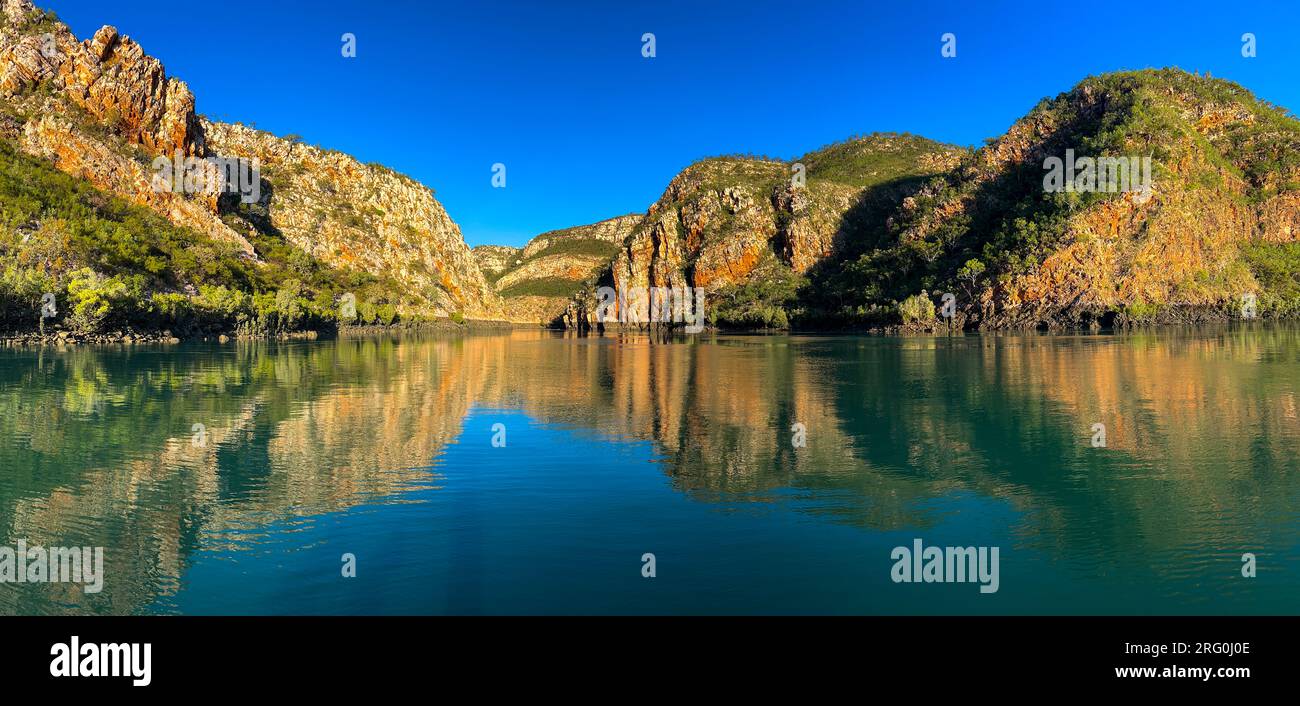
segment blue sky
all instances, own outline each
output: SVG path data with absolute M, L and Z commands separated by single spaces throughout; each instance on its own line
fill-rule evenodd
M 109 23 L 138 41 L 196 93 L 199 111 L 217 120 L 237 120 L 386 164 L 433 187 L 470 244 L 522 244 L 539 232 L 647 209 L 677 172 L 700 157 L 744 151 L 789 159 L 852 134 L 903 130 L 966 146 L 1000 134 L 1042 97 L 1063 92 L 1090 73 L 1172 65 L 1238 81 L 1266 100 L 1300 110 L 1300 2 L 1147 2 L 1139 3 L 771 1 L 646 0 L 493 2 L 274 0 L 187 10 L 183 4 L 119 0 L 36 0 L 57 12 L 81 39 Z M 948 31 L 957 36 L 957 58 L 942 59 L 940 37 Z M 1241 57 L 1241 34 L 1256 34 L 1258 57 Z M 492 164 L 506 164 L 507 188 L 491 188 Z M 342 34 L 357 36 L 357 58 L 341 57 Z M 655 33 L 657 57 L 643 58 L 641 36 Z

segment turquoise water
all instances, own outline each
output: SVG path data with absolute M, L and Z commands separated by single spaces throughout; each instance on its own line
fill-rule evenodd
M 0 545 L 104 547 L 104 590 L 90 594 L 79 584 L 0 584 L 0 613 L 293 614 L 725 614 L 1300 613 L 1300 418 L 1300 328 L 1254 327 L 1114 335 L 929 338 L 745 336 L 583 338 L 531 331 L 459 337 L 152 347 L 0 350 Z M 891 551 L 919 539 L 927 546 L 998 547 L 998 591 L 984 594 L 974 582 L 895 583 Z M 1255 554 L 1256 576 L 1242 577 L 1244 553 Z M 646 553 L 654 554 L 655 577 L 641 575 Z M 1097 423 L 1106 425 L 1106 446 L 1093 446 Z M 344 554 L 354 556 L 355 576 L 344 577 Z M 794 424 L 803 425 L 806 445 L 794 445 Z

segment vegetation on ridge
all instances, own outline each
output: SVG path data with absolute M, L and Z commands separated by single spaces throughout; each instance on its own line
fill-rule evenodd
M 1300 179 L 1300 124 L 1286 112 L 1255 99 L 1247 90 L 1229 82 L 1169 69 L 1106 74 L 1084 80 L 1071 91 L 1043 101 L 1003 137 L 967 156 L 959 166 L 929 181 L 886 218 L 869 219 L 862 241 L 873 244 L 816 285 L 823 291 L 804 293 L 825 306 L 830 291 L 837 302 L 817 313 L 822 318 L 879 322 L 881 313 L 921 290 L 958 293 L 975 316 L 1001 313 L 980 310 L 1027 279 L 1041 275 L 1046 262 L 1065 247 L 1085 241 L 1108 242 L 1116 235 L 1096 229 L 1100 220 L 1125 211 L 1130 194 L 1098 192 L 1045 193 L 1043 186 L 1044 158 L 1072 149 L 1079 155 L 1139 155 L 1152 157 L 1156 197 L 1151 207 L 1127 220 L 1103 224 L 1121 229 L 1117 245 L 1133 255 L 1120 272 L 1108 272 L 1105 260 L 1087 260 L 1068 276 L 1119 279 L 1115 292 L 1078 283 L 1081 301 L 1053 300 L 1050 291 L 1032 317 L 1073 316 L 1077 308 L 1093 305 L 1099 318 L 1108 311 L 1143 320 L 1180 305 L 1231 308 L 1244 291 L 1254 291 L 1252 279 L 1265 289 L 1260 298 L 1261 315 L 1295 313 L 1300 300 L 1286 285 L 1297 273 L 1291 244 L 1253 242 L 1270 223 L 1252 223 L 1239 259 L 1232 254 L 1236 243 L 1216 243 L 1209 233 L 1200 238 L 1220 263 L 1172 283 L 1156 278 L 1170 263 L 1133 261 L 1145 256 L 1140 244 L 1157 237 L 1172 240 L 1173 216 L 1189 202 L 1230 224 L 1231 208 L 1253 208 L 1297 190 Z
M 359 318 L 378 323 L 392 305 L 383 299 L 392 286 L 364 273 L 326 267 L 301 250 L 253 229 L 247 229 L 263 262 L 252 263 L 235 246 L 175 225 L 148 208 L 133 205 L 58 170 L 41 159 L 22 154 L 7 140 L 0 141 L 0 330 L 19 331 L 40 329 L 43 295 L 55 294 L 55 314 L 45 325 L 64 325 L 77 333 L 90 334 L 126 329 L 141 331 L 169 329 L 177 334 L 222 333 L 267 334 L 333 327 L 339 320 L 338 298 L 347 291 L 359 299 Z

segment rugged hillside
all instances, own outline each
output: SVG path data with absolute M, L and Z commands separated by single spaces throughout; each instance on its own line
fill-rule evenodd
M 945 171 L 957 162 L 959 149 L 914 136 L 881 134 L 857 138 L 821 149 L 790 162 L 729 156 L 697 162 L 677 176 L 637 226 L 599 282 L 616 287 L 701 287 L 709 291 L 711 321 L 744 326 L 781 326 L 787 323 L 786 307 L 794 301 L 796 290 L 821 263 L 853 251 L 866 224 L 882 219 L 884 211 L 917 186 L 920 179 Z M 568 324 L 582 326 L 594 318 L 594 294 L 588 287 L 565 315 Z
M 501 274 L 514 265 L 522 249 L 516 247 L 492 245 L 480 245 L 472 248 L 472 253 L 482 273 L 490 284 L 494 283 Z
M 187 198 L 184 194 L 155 191 L 151 185 L 151 158 L 161 155 L 205 156 L 207 152 L 201 128 L 194 113 L 194 97 L 182 81 L 167 77 L 159 61 L 145 55 L 139 45 L 107 26 L 82 43 L 64 25 L 24 0 L 0 0 L 4 21 L 0 28 L 0 106 L 4 111 L 3 137 L 16 142 L 25 152 L 48 159 L 61 170 L 166 215 L 172 221 L 218 240 L 231 242 L 251 256 L 254 247 L 220 221 L 214 199 Z
M 0 331 L 51 326 L 87 334 L 166 327 L 184 333 L 273 333 L 328 328 L 343 322 L 389 323 L 447 317 L 590 326 L 598 287 L 698 287 L 708 291 L 708 321 L 728 327 L 938 326 L 934 305 L 949 291 L 957 297 L 953 324 L 970 328 L 1060 327 L 1233 318 L 1246 315 L 1249 300 L 1259 316 L 1300 316 L 1300 122 L 1234 84 L 1172 69 L 1117 73 L 1086 79 L 1069 92 L 1044 101 L 987 147 L 967 151 L 910 135 L 883 134 L 851 139 L 789 161 L 744 157 L 704 159 L 679 173 L 646 213 L 540 235 L 524 248 L 470 248 L 430 189 L 381 166 L 239 125 L 213 123 L 196 116 L 194 95 L 134 42 L 109 26 L 83 41 L 27 0 L 0 0 Z M 257 198 L 157 188 L 155 159 L 162 157 L 257 159 Z M 1067 179 L 1071 189 L 1047 190 L 1045 165 L 1071 157 L 1151 160 L 1151 179 L 1142 190 L 1094 190 L 1097 174 Z M 39 317 L 44 294 L 55 293 L 58 315 Z
M 839 314 L 868 321 L 897 310 L 894 304 L 920 292 L 956 294 L 961 324 L 986 328 L 1090 326 L 1143 321 L 1165 322 L 1242 316 L 1243 296 L 1255 295 L 1259 316 L 1300 313 L 1300 124 L 1284 111 L 1260 101 L 1236 84 L 1169 69 L 1109 74 L 1085 80 L 1068 92 L 1041 103 L 1002 137 L 964 159 L 959 167 L 927 184 L 884 223 L 876 245 L 845 267 L 830 289 L 844 294 Z M 1078 156 L 1152 158 L 1150 192 L 1046 191 L 1047 158 L 1065 158 L 1069 149 Z M 1076 184 L 1089 186 L 1083 172 Z
M 0 0 L 0 139 L 6 231 L 0 234 L 0 328 L 35 327 L 34 298 L 53 291 L 63 305 L 50 325 L 90 333 L 107 328 L 174 327 L 193 333 L 208 331 L 272 332 L 333 326 L 345 295 L 355 295 L 362 321 L 416 320 L 459 313 L 471 318 L 500 318 L 500 301 L 484 279 L 459 232 L 428 189 L 389 170 L 238 126 L 211 124 L 196 116 L 194 95 L 135 43 L 110 26 L 81 42 L 57 18 L 24 0 Z M 201 189 L 158 189 L 154 160 L 159 157 L 260 159 L 259 198 L 246 204 L 236 195 Z M 49 173 L 51 167 L 74 178 L 66 183 Z M 165 218 L 165 228 L 139 208 Z
M 503 298 L 506 317 L 513 322 L 550 324 L 556 322 L 564 313 L 573 296 L 585 286 L 589 286 L 618 252 L 623 242 L 641 220 L 643 216 L 636 214 L 609 219 L 594 224 L 547 232 L 535 237 L 521 250 L 500 248 L 494 245 L 474 249 L 480 263 L 494 280 L 496 290 Z
M 501 306 L 480 270 L 459 229 L 426 186 L 377 164 L 363 164 L 346 154 L 310 146 L 242 126 L 204 121 L 201 125 L 210 150 L 218 154 L 260 159 L 263 177 L 270 185 L 270 194 L 264 194 L 269 221 L 250 225 L 279 233 L 283 238 L 325 264 L 391 277 L 419 303 L 433 304 L 439 317 L 459 311 L 470 318 L 500 318 Z
M 709 322 L 727 327 L 958 326 L 969 328 L 1054 328 L 1241 318 L 1253 300 L 1257 316 L 1300 315 L 1300 122 L 1234 84 L 1171 69 L 1109 74 L 1087 79 L 1070 91 L 1040 104 L 999 139 L 976 151 L 961 151 L 915 137 L 880 135 L 828 147 L 791 162 L 736 158 L 711 159 L 695 164 L 674 179 L 600 278 L 600 284 L 624 287 L 705 287 Z M 1123 159 L 1134 167 L 1130 183 L 1109 190 L 1100 172 L 1116 177 L 1115 165 L 1085 167 L 1048 183 L 1050 159 L 1075 159 Z M 569 326 L 588 326 L 594 317 L 594 289 L 588 286 L 565 313 Z M 951 323 L 935 314 L 945 292 L 957 298 Z M 807 168 L 805 187 L 790 178 L 797 162 Z

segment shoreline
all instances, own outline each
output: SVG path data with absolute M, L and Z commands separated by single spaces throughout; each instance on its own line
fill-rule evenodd
M 333 328 L 269 334 L 226 332 L 176 333 L 169 329 L 153 330 L 124 329 L 87 334 L 65 329 L 0 332 L 0 347 L 54 346 L 167 345 L 196 342 L 227 343 L 238 341 L 326 341 L 330 339 L 382 337 L 428 334 L 468 334 L 528 330 L 583 335 L 623 334 L 627 333 L 686 337 L 680 324 L 621 324 L 615 320 L 599 326 L 583 321 L 577 326 L 543 322 L 526 322 L 491 319 L 469 319 L 457 322 L 447 317 L 433 321 L 401 322 L 391 325 L 340 326 Z M 707 325 L 701 333 L 729 335 L 883 335 L 887 337 L 955 337 L 970 334 L 1033 334 L 1050 335 L 1117 334 L 1154 330 L 1300 322 L 1300 314 L 1241 317 L 1217 307 L 1216 308 L 1170 309 L 1148 319 L 1134 320 L 1124 315 L 1108 316 L 1077 315 L 1064 320 L 1023 319 L 1013 322 L 1002 318 L 997 325 L 983 326 L 961 311 L 951 320 L 904 324 L 849 325 L 792 325 L 783 329 L 752 329 Z
M 613 323 L 600 327 L 574 328 L 495 320 L 467 320 L 462 323 L 439 321 L 413 324 L 350 326 L 329 330 L 314 330 L 269 334 L 210 333 L 178 336 L 169 330 L 153 331 L 127 330 L 107 333 L 79 334 L 64 330 L 52 331 L 0 332 L 0 348 L 88 346 L 180 345 L 187 343 L 283 342 L 350 339 L 356 338 L 417 336 L 427 334 L 454 334 L 465 335 L 522 330 L 548 331 L 558 334 L 573 334 L 581 337 L 632 334 L 685 338 L 689 336 L 678 327 L 665 327 L 657 325 L 625 325 Z M 1300 323 L 1300 317 L 1258 317 L 1253 319 L 1231 318 L 1165 321 L 1161 322 L 1129 322 L 1105 327 L 1091 326 L 1032 326 L 981 328 L 939 324 L 928 325 L 906 324 L 866 327 L 792 327 L 784 329 L 737 329 L 706 326 L 701 333 L 715 335 L 754 336 L 851 336 L 932 338 L 977 335 L 1037 335 L 1044 336 L 1119 335 L 1142 332 L 1174 331 L 1191 328 L 1223 328 L 1243 325 Z
M 427 333 L 470 333 L 508 329 L 518 326 L 509 322 L 490 320 L 468 320 L 459 324 L 448 320 L 392 325 L 347 326 L 331 329 L 296 331 L 273 334 L 242 334 L 235 332 L 188 334 L 178 335 L 169 329 L 143 331 L 132 329 L 102 333 L 83 334 L 61 329 L 42 333 L 38 331 L 0 332 L 0 347 L 107 345 L 147 345 L 151 344 L 178 345 L 184 343 L 201 342 L 225 344 L 240 341 L 307 341 L 376 336 Z

